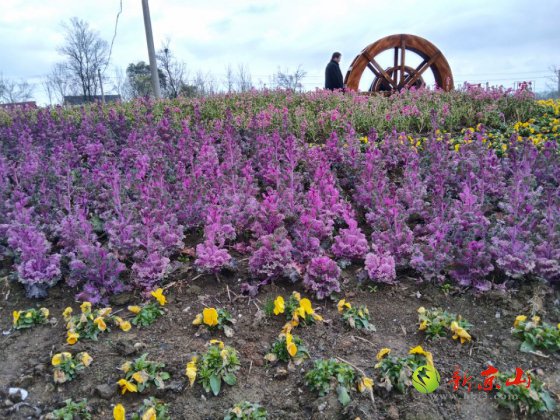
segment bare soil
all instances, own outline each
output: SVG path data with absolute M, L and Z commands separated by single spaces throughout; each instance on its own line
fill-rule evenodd
M 31 301 L 24 296 L 21 286 L 4 279 L 0 285 L 0 329 L 6 332 L 11 328 L 11 311 L 46 306 L 58 321 L 52 324 L 2 335 L 0 339 L 0 418 L 36 418 L 62 406 L 65 399 L 87 398 L 95 419 L 112 419 L 112 407 L 120 402 L 130 411 L 151 394 L 168 403 L 172 419 L 222 419 L 226 410 L 239 401 L 246 400 L 259 403 L 267 408 L 270 419 L 405 419 L 508 419 L 520 416 L 498 407 L 492 395 L 474 389 L 469 393 L 464 390 L 454 391 L 449 381 L 456 368 L 473 376 L 475 381 L 481 381 L 480 373 L 489 362 L 501 371 L 532 370 L 544 380 L 553 394 L 560 396 L 560 355 L 547 353 L 546 357 L 519 352 L 520 341 L 511 336 L 510 330 L 516 315 L 536 310 L 549 322 L 559 322 L 559 292 L 535 283 L 525 285 L 521 290 L 479 295 L 456 289 L 446 294 L 437 286 L 418 282 L 411 278 L 401 278 L 398 286 L 380 286 L 374 291 L 358 286 L 351 272 L 344 272 L 343 291 L 337 297 L 347 297 L 354 304 L 364 304 L 369 308 L 376 332 L 365 332 L 351 329 L 344 325 L 337 311 L 335 300 L 312 301 L 327 322 L 307 327 L 298 327 L 296 332 L 306 343 L 312 358 L 286 375 L 263 361 L 264 356 L 285 322 L 284 317 L 262 318 L 256 315 L 267 299 L 281 294 L 286 297 L 295 289 L 307 296 L 300 286 L 284 283 L 268 286 L 254 299 L 240 296 L 238 276 L 216 278 L 209 276 L 196 278 L 186 270 L 175 274 L 167 291 L 166 314 L 150 327 L 123 332 L 115 329 L 100 336 L 99 341 L 84 341 L 70 347 L 65 341 L 65 326 L 61 314 L 66 306 L 79 307 L 73 298 L 75 292 L 65 286 L 55 286 L 44 301 Z M 416 344 L 433 353 L 435 364 L 442 376 L 442 384 L 434 394 L 422 395 L 412 388 L 404 395 L 386 391 L 378 386 L 374 388 L 375 404 L 364 394 L 352 393 L 353 402 L 345 409 L 338 403 L 335 392 L 321 399 L 304 385 L 304 374 L 318 358 L 342 357 L 375 378 L 375 354 L 383 347 L 390 347 L 394 354 L 403 356 Z M 183 372 L 193 353 L 202 352 L 209 338 L 218 338 L 239 350 L 242 367 L 238 374 L 238 386 L 225 386 L 218 397 L 206 394 L 198 383 L 191 389 Z M 172 376 L 168 389 L 158 391 L 148 390 L 145 395 L 131 394 L 121 395 L 115 382 L 121 377 L 118 367 L 145 352 L 149 353 L 150 359 L 164 362 Z M 418 306 L 439 307 L 462 315 L 473 324 L 473 343 L 462 345 L 450 338 L 427 342 L 424 334 L 417 330 L 417 311 Z M 95 361 L 72 382 L 57 386 L 52 381 L 51 355 L 63 351 L 88 351 Z M 226 338 L 222 333 L 212 334 L 191 325 L 193 318 L 205 305 L 228 308 L 236 320 L 234 338 Z M 6 396 L 7 387 L 22 387 L 30 393 L 17 411 Z M 113 303 L 114 311 L 142 301 L 138 295 L 120 295 Z M 95 388 L 101 385 L 108 385 L 109 395 L 100 396 Z M 144 349 L 133 354 L 135 342 Z M 556 412 L 545 418 L 560 418 Z

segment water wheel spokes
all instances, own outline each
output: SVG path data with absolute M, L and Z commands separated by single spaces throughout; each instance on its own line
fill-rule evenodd
M 363 73 L 366 67 L 374 73 L 374 80 L 368 91 L 396 91 L 425 85 L 423 75 L 429 68 L 432 72 L 436 83 L 442 89 L 447 91 L 453 89 L 453 80 L 450 67 L 440 50 L 427 40 L 414 35 L 401 34 L 385 37 L 366 47 L 353 61 L 345 77 L 345 83 L 348 89 L 357 90 Z M 382 52 L 393 49 L 393 62 L 391 67 L 383 67 L 377 58 Z M 406 64 L 410 54 L 420 56 L 421 61 L 419 65 L 414 68 Z

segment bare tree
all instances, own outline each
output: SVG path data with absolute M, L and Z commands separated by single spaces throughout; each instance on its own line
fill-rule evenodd
M 160 70 L 162 70 L 166 77 L 167 83 L 166 89 L 164 91 L 166 97 L 171 98 L 176 98 L 184 91 L 187 84 L 188 74 L 185 63 L 178 60 L 176 58 L 173 54 L 170 48 L 170 40 L 167 39 L 158 51 L 156 55 Z
M 127 87 L 126 89 L 127 82 L 127 78 L 125 73 L 121 67 L 116 67 L 115 65 L 114 72 L 114 81 L 112 85 L 112 90 L 117 94 L 124 100 L 130 99 L 127 94 Z
M 552 72 L 550 79 L 549 77 L 551 84 L 547 84 L 547 87 L 554 98 L 560 98 L 560 66 L 552 66 L 548 69 Z M 555 96 L 554 94 L 555 91 Z
M 228 64 L 226 68 L 226 88 L 228 93 L 230 93 L 234 90 L 234 86 L 235 78 L 233 70 L 231 64 Z
M 191 85 L 195 88 L 196 96 L 206 96 L 215 94 L 217 92 L 216 85 L 216 81 L 213 75 L 209 72 L 205 73 L 199 70 L 195 75 Z
M 33 86 L 27 82 L 22 80 L 17 82 L 4 79 L 3 75 L 0 74 L 0 100 L 5 103 L 12 103 L 23 102 L 28 101 L 32 99 L 33 90 Z
M 248 67 L 242 64 L 239 64 L 236 76 L 236 80 L 237 90 L 241 92 L 247 92 L 253 88 L 252 81 L 252 77 Z
M 66 59 L 65 63 L 66 69 L 71 76 L 73 82 L 80 86 L 80 90 L 85 100 L 92 100 L 98 92 L 98 70 L 104 69 L 108 62 L 109 46 L 107 42 L 101 38 L 98 32 L 90 28 L 88 23 L 76 17 L 70 19 L 68 24 L 63 25 L 66 33 L 64 45 L 59 48 L 59 53 L 63 55 Z
M 77 94 L 79 91 L 73 82 L 73 78 L 67 67 L 64 63 L 57 63 L 52 68 L 49 74 L 45 78 L 42 84 L 45 91 L 48 94 L 51 105 L 53 102 L 62 103 L 64 99 L 64 96 Z
M 297 67 L 296 71 L 292 73 L 287 69 L 285 71 L 281 71 L 279 67 L 278 70 L 274 75 L 273 78 L 273 83 L 275 87 L 295 91 L 301 91 L 303 88 L 302 81 L 305 77 L 307 73 L 301 65 Z

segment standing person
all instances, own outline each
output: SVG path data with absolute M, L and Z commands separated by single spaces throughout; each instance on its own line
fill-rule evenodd
M 337 52 L 333 52 L 331 60 L 328 64 L 325 71 L 325 89 L 333 90 L 338 89 L 344 89 L 343 78 L 342 73 L 340 69 L 339 64 L 341 60 L 341 53 Z

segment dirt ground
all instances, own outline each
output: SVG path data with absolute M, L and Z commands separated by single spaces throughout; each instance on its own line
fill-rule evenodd
M 237 276 L 214 278 L 206 275 L 193 280 L 193 274 L 178 271 L 167 289 L 166 314 L 150 327 L 123 332 L 114 328 L 110 333 L 101 335 L 99 341 L 84 341 L 70 347 L 65 341 L 65 326 L 61 314 L 66 305 L 78 310 L 73 291 L 65 286 L 55 286 L 44 301 L 31 301 L 24 296 L 21 286 L 4 278 L 0 284 L 0 329 L 5 332 L 0 339 L 0 418 L 36 418 L 62 406 L 63 400 L 87 398 L 95 419 L 112 419 L 112 407 L 120 401 L 129 411 L 140 404 L 145 395 L 131 394 L 121 395 L 115 383 L 120 377 L 118 367 L 147 351 L 150 359 L 166 363 L 166 370 L 171 373 L 168 389 L 147 393 L 168 402 L 172 419 L 222 419 L 226 410 L 239 401 L 246 400 L 259 403 L 267 408 L 270 419 L 397 419 L 495 419 L 516 417 L 510 411 L 497 407 L 492 395 L 476 390 L 455 392 L 448 382 L 456 368 L 480 380 L 480 373 L 490 362 L 501 371 L 532 370 L 546 382 L 552 394 L 560 395 L 560 355 L 550 354 L 545 357 L 519 352 L 520 341 L 511 336 L 510 330 L 516 315 L 536 309 L 545 321 L 556 322 L 560 321 L 559 292 L 535 283 L 503 294 L 496 292 L 479 295 L 455 289 L 446 294 L 437 286 L 420 283 L 411 278 L 401 278 L 398 286 L 379 286 L 376 291 L 357 284 L 352 272 L 345 272 L 342 292 L 336 298 L 346 296 L 354 304 L 366 304 L 377 331 L 367 332 L 350 329 L 343 324 L 336 308 L 336 301 L 312 301 L 327 322 L 308 327 L 298 327 L 295 333 L 307 344 L 311 357 L 294 371 L 286 373 L 264 363 L 263 358 L 286 320 L 280 317 L 262 319 L 256 315 L 267 299 L 280 294 L 286 297 L 295 289 L 306 295 L 299 285 L 284 283 L 268 286 L 254 300 L 239 295 L 240 280 Z M 419 344 L 433 353 L 435 365 L 442 377 L 442 384 L 434 394 L 423 395 L 410 388 L 406 394 L 388 393 L 378 386 L 374 388 L 375 404 L 364 394 L 352 393 L 353 402 L 343 410 L 334 393 L 320 399 L 306 387 L 303 380 L 304 374 L 318 358 L 341 357 L 362 369 L 375 379 L 375 354 L 383 347 L 391 347 L 393 354 L 404 356 L 410 348 Z M 239 350 L 241 362 L 237 387 L 225 386 L 218 397 L 205 394 L 199 383 L 190 389 L 184 374 L 185 366 L 195 352 L 201 352 L 209 338 L 218 338 Z M 462 315 L 473 324 L 473 343 L 462 345 L 449 338 L 427 342 L 424 333 L 417 331 L 417 310 L 419 306 L 443 308 Z M 72 382 L 57 386 L 52 382 L 51 355 L 63 351 L 88 351 L 95 361 Z M 194 317 L 205 305 L 227 308 L 236 318 L 234 338 L 226 338 L 222 333 L 212 334 L 190 325 Z M 13 310 L 45 306 L 58 321 L 52 324 L 9 333 Z M 17 412 L 6 398 L 7 387 L 22 387 L 30 393 Z M 116 310 L 141 301 L 138 296 L 124 294 L 115 298 L 112 307 Z M 97 389 L 101 385 L 105 385 L 103 396 Z M 556 413 L 545 418 L 560 418 Z

